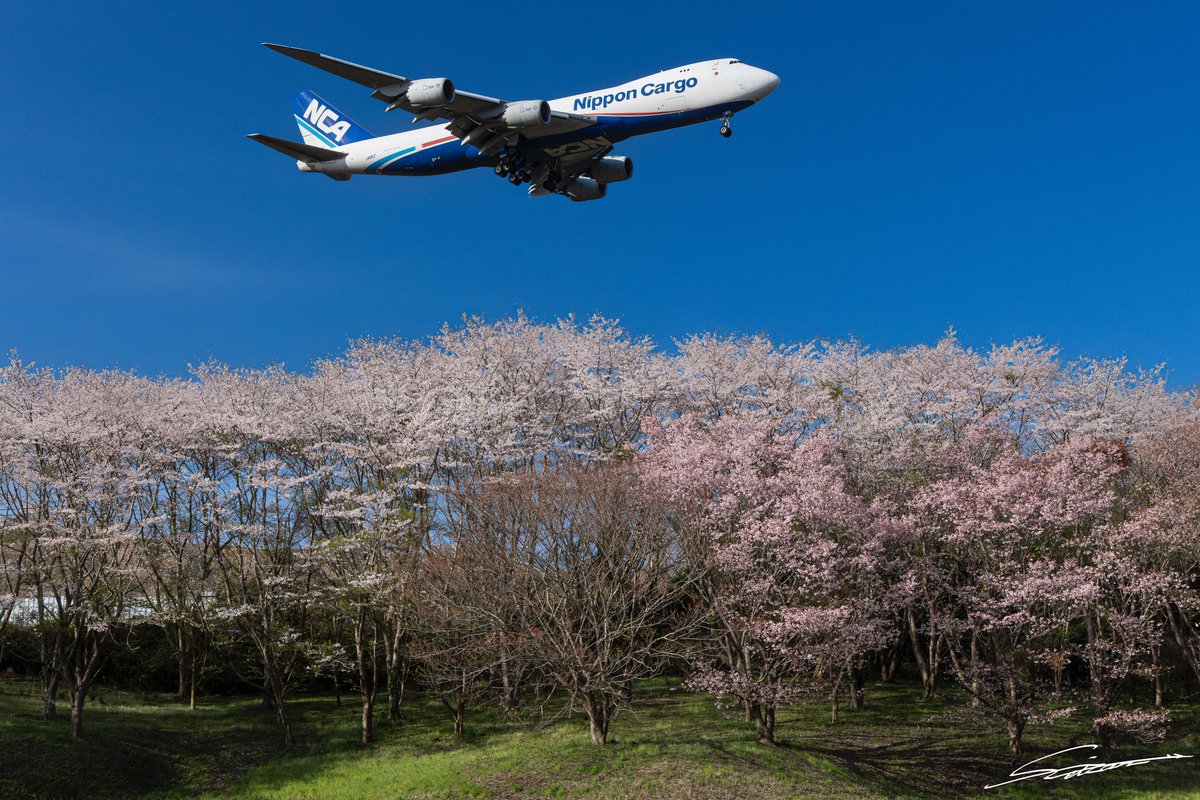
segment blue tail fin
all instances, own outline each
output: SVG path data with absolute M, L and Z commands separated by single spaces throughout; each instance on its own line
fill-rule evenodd
M 290 95 L 296 121 L 300 129 L 304 142 L 309 145 L 334 149 L 342 145 L 373 138 L 371 134 L 348 117 L 337 110 L 313 92 L 308 90 Z

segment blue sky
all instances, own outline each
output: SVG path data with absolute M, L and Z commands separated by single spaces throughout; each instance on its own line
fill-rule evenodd
M 1069 355 L 1128 356 L 1134 364 L 1166 363 L 1178 388 L 1200 383 L 1200 80 L 1200 5 L 1195 3 L 1007 2 L 528 4 L 515 14 L 493 3 L 430 4 L 417 11 L 396 4 L 321 3 L 8 3 L 0 8 L 0 84 L 9 130 L 0 186 L 0 347 L 44 364 L 126 368 L 175 374 L 211 356 L 240 366 L 282 362 L 299 369 L 361 335 L 421 337 L 465 313 L 502 317 L 522 308 L 539 319 L 602 312 L 663 343 L 691 331 L 762 332 L 785 341 L 852 335 L 880 347 L 934 340 L 951 324 L 971 346 L 1041 334 Z M 780 74 L 783 84 L 766 102 L 736 118 L 734 138 L 724 141 L 713 123 L 628 141 L 617 150 L 637 161 L 637 176 L 595 204 L 532 199 L 484 170 L 426 179 L 358 177 L 345 184 L 297 172 L 289 160 L 243 138 L 249 131 L 298 138 L 286 100 L 291 91 L 312 87 L 376 134 L 402 130 L 408 118 L 389 113 L 362 88 L 260 48 L 261 40 L 294 44 L 410 76 L 449 76 L 463 89 L 514 99 L 566 96 L 708 57 L 734 56 Z

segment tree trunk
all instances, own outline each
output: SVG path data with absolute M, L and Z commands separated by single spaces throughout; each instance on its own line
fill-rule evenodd
M 1153 679 L 1155 698 L 1155 708 L 1162 708 L 1164 704 L 1164 690 L 1162 678 L 1161 649 L 1161 645 L 1151 645 L 1150 649 L 1152 661 Z
M 514 714 L 520 709 L 522 698 L 522 683 L 519 678 L 513 681 L 505 696 L 505 711 L 510 715 Z
M 178 625 L 176 634 L 177 689 L 176 701 L 181 703 L 187 698 L 187 650 L 183 625 Z
M 57 702 L 62 661 L 61 655 L 62 635 L 60 629 L 54 628 L 54 637 L 52 641 L 49 634 L 51 627 L 48 620 L 42 584 L 39 579 L 35 584 L 37 595 L 38 617 L 38 629 L 40 633 L 38 640 L 43 704 L 42 719 L 49 719 L 57 716 Z
M 520 671 L 514 672 L 510 666 L 510 657 L 507 650 L 503 650 L 500 666 L 503 694 L 502 698 L 504 710 L 509 715 L 514 715 L 521 705 L 522 687 Z
M 585 709 L 589 719 L 590 734 L 593 745 L 601 746 L 606 745 L 611 715 L 611 707 L 606 697 L 601 693 L 595 692 L 589 692 L 585 697 Z
M 922 648 L 914 611 L 910 606 L 906 613 L 907 623 L 907 628 L 913 654 L 918 666 L 921 677 L 923 690 L 922 695 L 923 700 L 931 699 L 934 695 L 936 690 L 936 676 L 932 670 L 930 662 Z
M 978 630 L 973 629 L 971 634 L 970 651 L 970 656 L 972 668 L 970 686 L 970 692 L 972 696 L 971 704 L 973 708 L 978 708 L 982 706 L 982 701 L 979 695 L 979 679 L 977 666 L 979 662 Z
M 1015 756 L 1021 752 L 1021 740 L 1026 720 L 1015 712 L 1019 705 L 1019 700 L 1015 681 L 1009 675 L 1005 679 L 1005 686 L 1010 716 L 1006 720 L 1006 726 L 1009 738 L 1008 747 L 1009 754 Z
M 278 713 L 277 715 L 284 732 L 284 739 L 285 749 L 290 750 L 294 745 L 294 739 L 292 727 L 285 708 L 282 702 L 278 705 Z
M 403 702 L 404 688 L 404 679 L 390 669 L 389 668 L 387 692 L 387 709 L 386 718 L 390 721 L 397 721 L 400 717 L 400 710 Z
M 453 731 L 455 735 L 463 735 L 465 728 L 465 699 L 460 696 L 453 705 L 444 696 L 440 699 L 452 716 L 453 726 Z
M 376 693 L 376 660 L 374 646 L 369 647 L 366 638 L 366 627 L 368 620 L 367 608 L 363 605 L 357 617 L 354 630 L 356 658 L 359 675 L 359 684 L 362 708 L 361 744 L 370 744 L 373 738 L 373 710 Z M 378 642 L 377 627 L 374 641 Z
M 747 677 L 752 674 L 750 653 L 748 649 L 734 649 L 732 642 L 734 640 L 730 639 L 729 652 L 734 655 L 740 656 L 740 663 L 742 673 Z M 757 720 L 761 717 L 761 713 L 757 703 L 746 700 L 747 721 L 754 721 L 758 725 Z M 732 662 L 736 668 L 739 662 Z
M 72 742 L 76 743 L 81 742 L 83 733 L 82 719 L 88 686 L 82 686 L 72 693 L 71 699 L 70 735 Z
M 197 669 L 195 648 L 191 648 L 190 683 L 190 697 L 189 706 L 191 710 L 197 709 Z
M 406 690 L 408 669 L 408 665 L 406 660 L 404 668 L 400 674 L 395 703 L 395 715 L 392 719 L 399 719 L 399 713 L 404 700 Z
M 373 740 L 373 718 L 374 694 L 364 694 L 362 699 L 361 742 L 363 745 L 370 744 Z
M 274 705 L 278 721 L 283 729 L 285 749 L 291 749 L 294 744 L 293 731 L 286 707 L 285 694 L 285 687 L 273 668 L 265 668 L 266 673 L 264 691 L 264 705 Z M 264 657 L 264 667 L 268 666 Z
M 1089 672 L 1089 682 L 1093 692 L 1103 685 L 1103 678 L 1098 665 L 1102 659 L 1093 658 L 1086 658 Z M 1086 639 L 1090 651 L 1090 646 L 1094 645 L 1098 637 L 1097 624 L 1089 608 L 1084 612 L 1086 633 Z
M 1005 721 L 1008 734 L 1008 753 L 1013 756 L 1018 755 L 1021 751 L 1021 742 L 1024 725 L 1023 721 L 1015 719 L 1009 719 Z
M 388 636 L 384 637 L 385 648 L 387 695 L 387 719 L 394 722 L 400 718 L 400 709 L 403 703 L 405 679 L 407 672 L 406 661 L 402 656 L 402 632 L 398 622 L 393 624 Z
M 89 689 L 98 671 L 101 661 L 101 640 L 95 633 L 78 622 L 74 627 L 75 633 L 68 658 L 64 659 L 64 678 L 67 682 L 70 693 L 71 707 L 70 734 L 73 742 L 82 741 L 82 721 L 83 711 Z
M 841 681 L 840 676 L 833 683 L 831 695 L 831 722 L 835 724 L 839 722 L 839 705 Z
M 1182 625 L 1177 621 L 1175 610 L 1169 602 L 1165 609 L 1169 624 L 1181 654 L 1191 669 L 1192 676 L 1200 683 L 1200 659 L 1197 654 L 1196 638 L 1191 634 L 1190 625 L 1185 617 Z M 1180 615 L 1184 615 L 1181 610 Z
M 880 677 L 881 682 L 890 683 L 894 682 L 897 676 L 900 664 L 901 653 L 901 649 L 900 645 L 895 645 L 889 649 L 882 660 Z
M 598 746 L 602 746 L 606 744 L 608 734 L 606 721 L 602 719 L 589 718 L 590 728 L 590 737 L 593 744 Z
M 856 666 L 851 668 L 852 694 L 852 707 L 856 710 L 860 710 L 864 708 L 865 704 L 865 677 L 864 670 Z
M 772 746 L 776 744 L 774 736 L 775 718 L 775 708 L 768 705 L 764 707 L 754 702 L 750 707 L 750 716 L 755 725 L 758 743 Z
M 294 737 L 290 719 L 287 712 L 281 689 L 275 700 L 278 720 L 283 729 L 285 749 L 290 750 L 294 745 Z
M 51 670 L 43 669 L 42 678 L 42 694 L 43 704 L 42 719 L 51 719 L 57 715 L 57 701 L 59 690 L 60 674 L 57 669 Z

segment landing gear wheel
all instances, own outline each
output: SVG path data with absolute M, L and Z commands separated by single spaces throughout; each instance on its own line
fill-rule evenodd
M 727 124 L 723 124 L 719 130 L 720 133 L 723 137 L 728 138 L 732 136 L 732 128 Z
M 505 164 L 501 164 L 494 167 L 495 174 L 501 177 L 507 177 L 509 173 L 509 169 Z
M 511 173 L 507 176 L 509 181 L 513 186 L 519 185 L 523 182 L 520 177 L 517 173 Z

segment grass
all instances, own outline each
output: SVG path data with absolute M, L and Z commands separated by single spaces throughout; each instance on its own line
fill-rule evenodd
M 211 699 L 192 712 L 165 696 L 100 690 L 85 717 L 85 743 L 70 745 L 65 718 L 42 722 L 30 683 L 0 679 L 0 797 L 59 798 L 71 797 L 350 798 L 698 798 L 864 798 L 909 797 L 1200 798 L 1200 765 L 1194 760 L 1154 763 L 1061 783 L 1027 782 L 994 792 L 981 789 L 1012 770 L 998 726 L 977 716 L 950 691 L 945 699 L 918 704 L 911 686 L 871 686 L 866 709 L 846 712 L 840 725 L 831 725 L 825 705 L 789 709 L 780 716 L 777 731 L 782 747 L 760 747 L 743 719 L 714 709 L 707 697 L 668 689 L 661 679 L 639 686 L 637 707 L 614 720 L 609 747 L 591 746 L 581 714 L 546 724 L 511 723 L 484 709 L 470 713 L 464 737 L 450 736 L 447 714 L 434 699 L 418 696 L 405 704 L 401 723 L 378 722 L 378 743 L 365 748 L 357 744 L 358 709 L 350 696 L 340 708 L 331 697 L 300 697 L 293 705 L 298 745 L 285 754 L 273 715 L 246 697 Z M 1177 709 L 1173 737 L 1160 747 L 1123 747 L 1099 760 L 1111 761 L 1176 752 L 1200 755 L 1200 709 Z M 1031 729 L 1026 740 L 1028 759 L 1088 740 L 1084 720 L 1067 718 L 1053 726 Z

